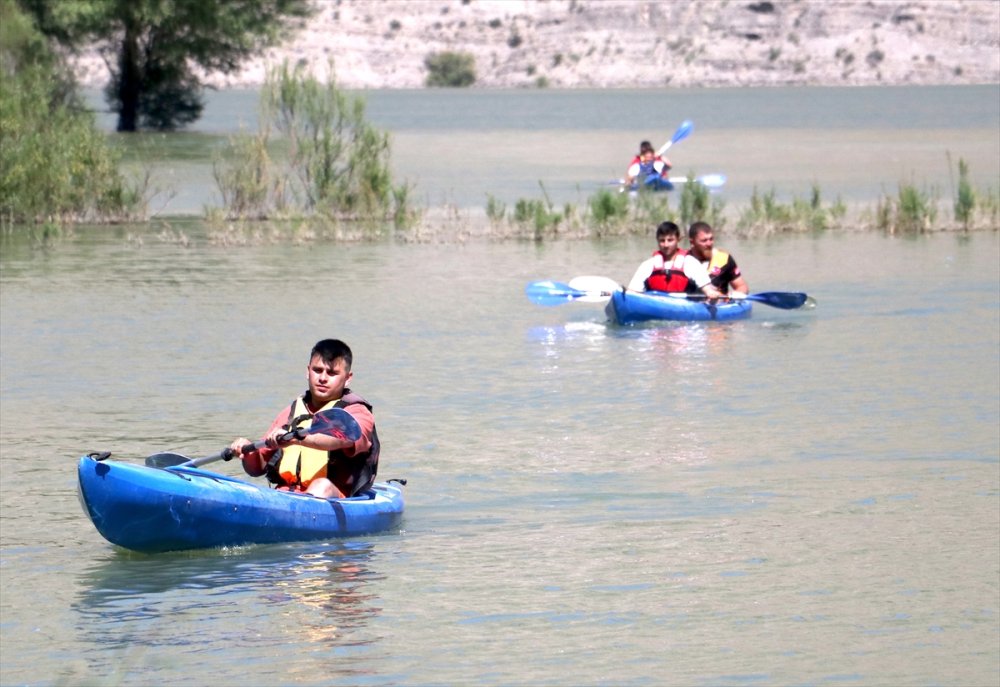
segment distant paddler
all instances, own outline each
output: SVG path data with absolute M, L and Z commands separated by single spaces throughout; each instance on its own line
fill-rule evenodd
M 672 165 L 669 160 L 658 154 L 647 139 L 640 143 L 639 153 L 632 160 L 627 169 L 624 181 L 627 188 L 644 188 L 648 190 L 670 190 L 674 188 L 668 176 Z

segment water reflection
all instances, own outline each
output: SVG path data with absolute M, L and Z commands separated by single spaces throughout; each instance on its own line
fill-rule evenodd
M 734 327 L 726 324 L 677 322 L 664 324 L 656 327 L 644 327 L 637 330 L 636 337 L 648 351 L 667 368 L 700 366 L 700 362 L 712 356 L 727 352 L 734 338 Z
M 89 642 L 106 645 L 155 647 L 185 645 L 232 631 L 228 617 L 236 614 L 240 628 L 271 624 L 275 615 L 288 617 L 296 629 L 297 641 L 341 647 L 367 645 L 371 640 L 357 635 L 379 611 L 378 598 L 369 585 L 384 578 L 372 570 L 374 547 L 373 543 L 337 541 L 305 547 L 290 545 L 232 548 L 149 556 L 116 550 L 82 573 L 77 601 L 71 606 L 76 616 L 75 630 Z M 268 635 L 240 631 L 241 643 L 270 642 Z
M 593 322 L 569 322 L 565 324 L 533 327 L 528 330 L 528 339 L 542 345 L 545 357 L 554 363 L 561 357 L 565 349 L 571 349 L 575 353 L 578 346 L 597 351 L 607 349 L 635 356 L 649 356 L 662 362 L 667 369 L 683 365 L 688 368 L 702 360 L 727 352 L 730 348 L 741 323 L 737 324 L 689 322 L 651 322 L 625 327 Z M 627 348 L 623 350 L 614 342 L 624 342 Z
M 348 639 L 352 632 L 363 627 L 368 619 L 378 614 L 377 597 L 367 589 L 369 583 L 382 577 L 373 574 L 367 567 L 371 556 L 371 547 L 367 545 L 357 548 L 342 542 L 337 549 L 305 553 L 295 559 L 287 566 L 268 568 L 273 587 L 262 596 L 269 603 L 280 605 L 289 602 L 299 603 L 315 611 L 302 629 L 305 637 L 311 641 L 332 645 L 355 644 L 368 644 L 368 639 L 357 642 Z

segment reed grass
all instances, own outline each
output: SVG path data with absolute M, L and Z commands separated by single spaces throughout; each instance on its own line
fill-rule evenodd
M 1000 230 L 1000 203 L 996 191 L 975 189 L 969 179 L 969 169 L 965 160 L 960 160 L 952 223 L 942 223 L 939 193 L 923 189 L 911 183 L 900 183 L 896 195 L 880 197 L 874 209 L 862 208 L 852 214 L 842 198 L 826 203 L 821 187 L 814 183 L 807 197 L 792 196 L 788 202 L 781 201 L 776 188 L 762 192 L 755 186 L 746 206 L 736 211 L 735 226 L 729 227 L 732 215 L 725 212 L 725 204 L 701 184 L 693 183 L 693 175 L 680 191 L 678 207 L 674 208 L 669 201 L 672 195 L 660 192 L 640 192 L 634 196 L 607 189 L 600 189 L 586 199 L 583 213 L 570 204 L 556 214 L 547 200 L 519 199 L 512 218 L 505 217 L 505 206 L 490 195 L 485 213 L 496 231 L 506 236 L 529 236 L 537 240 L 566 236 L 600 238 L 618 235 L 645 235 L 660 222 L 668 220 L 687 226 L 696 221 L 706 221 L 718 230 L 724 228 L 731 234 L 746 237 L 775 234 L 874 229 L 890 233 L 921 233 L 938 230 L 965 229 Z
M 919 188 L 911 183 L 900 183 L 896 196 L 885 195 L 879 200 L 876 209 L 876 227 L 889 234 L 904 233 L 922 233 L 932 231 L 938 214 L 937 197 L 934 192 Z
M 969 180 L 969 171 L 968 164 L 963 158 L 958 161 L 959 177 L 954 205 L 954 212 L 956 220 L 962 224 L 964 229 L 968 230 L 974 214 L 976 205 L 976 194 Z
M 755 185 L 748 205 L 739 216 L 738 224 L 746 235 L 764 235 L 787 232 L 814 232 L 834 228 L 842 223 L 847 213 L 846 205 L 839 199 L 831 205 L 825 205 L 822 199 L 822 192 L 818 184 L 813 184 L 808 200 L 794 195 L 789 203 L 779 202 L 777 191 L 773 188 L 762 194 Z

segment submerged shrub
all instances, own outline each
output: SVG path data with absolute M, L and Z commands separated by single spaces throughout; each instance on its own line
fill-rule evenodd
M 876 211 L 876 227 L 889 233 L 917 233 L 930 231 L 937 216 L 936 200 L 933 195 L 910 184 L 900 184 L 896 198 L 885 196 L 879 201 Z
M 83 109 L 72 84 L 31 23 L 16 7 L 16 3 L 2 2 L 0 6 L 0 73 L 4 82 L 0 92 L 0 128 L 3 150 L 0 160 L 0 224 L 125 221 L 145 214 L 144 192 L 140 187 L 129 185 L 118 170 L 119 156 L 108 146 L 106 136 L 97 129 L 93 115 Z
M 899 189 L 897 211 L 897 227 L 903 231 L 910 232 L 929 231 L 936 218 L 937 211 L 935 201 L 931 194 L 921 190 L 912 185 L 901 185 Z
M 494 224 L 501 222 L 506 217 L 506 204 L 503 203 L 491 194 L 487 194 L 486 216 Z
M 693 175 L 689 175 L 687 182 L 682 185 L 680 203 L 680 216 L 682 225 L 687 226 L 697 220 L 707 221 L 708 211 L 710 206 L 709 195 L 709 189 L 703 185 L 695 182 Z
M 614 222 L 626 219 L 628 215 L 630 202 L 628 194 L 606 189 L 601 189 L 589 198 L 588 203 L 591 218 L 600 226 L 607 225 Z
M 425 83 L 429 87 L 467 87 L 476 82 L 475 61 L 474 56 L 468 53 L 447 52 L 431 53 L 424 59 L 424 64 L 428 72 Z
M 228 216 L 247 219 L 263 219 L 285 214 L 333 219 L 391 220 L 397 227 L 410 224 L 413 218 L 408 186 L 394 186 L 390 168 L 389 136 L 366 122 L 364 100 L 346 95 L 331 78 L 322 83 L 300 65 L 292 69 L 286 62 L 268 73 L 261 95 L 261 129 L 253 136 L 241 135 L 231 138 L 229 146 L 216 158 L 215 173 Z M 282 150 L 280 158 L 269 153 L 271 131 L 280 135 Z
M 252 219 L 264 219 L 271 215 L 277 207 L 284 205 L 283 193 L 272 183 L 272 163 L 267 150 L 267 139 L 264 135 L 231 137 L 228 148 L 216 152 L 213 157 L 213 176 L 221 193 L 223 206 L 231 216 Z
M 809 197 L 805 199 L 793 196 L 789 204 L 780 202 L 774 189 L 762 194 L 754 187 L 749 206 L 740 216 L 740 225 L 746 234 L 766 234 L 778 231 L 818 231 L 830 229 L 843 219 L 847 211 L 846 206 L 841 199 L 829 207 L 824 207 L 820 188 L 817 184 L 813 184 Z
M 532 228 L 534 239 L 539 240 L 547 233 L 557 229 L 563 217 L 559 212 L 554 212 L 545 202 L 535 199 L 520 199 L 516 202 L 513 214 L 513 218 L 516 223 Z
M 969 180 L 969 168 L 967 163 L 964 159 L 960 159 L 958 164 L 959 172 L 959 178 L 954 208 L 955 216 L 956 220 L 962 224 L 965 229 L 969 228 L 976 205 L 976 195 Z

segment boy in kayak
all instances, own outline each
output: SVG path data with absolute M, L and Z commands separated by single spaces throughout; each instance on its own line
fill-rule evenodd
M 749 288 L 734 258 L 724 251 L 714 248 L 714 235 L 712 227 L 705 222 L 694 222 L 690 227 L 688 234 L 691 247 L 689 253 L 697 259 L 707 271 L 713 285 L 724 295 L 730 298 L 740 298 L 749 293 Z
M 307 369 L 308 390 L 279 412 L 264 437 L 268 446 L 242 456 L 244 471 L 251 476 L 265 476 L 280 489 L 304 492 L 325 498 L 352 496 L 370 487 L 376 475 L 380 448 L 371 405 L 347 387 L 352 377 L 353 354 L 347 344 L 337 339 L 324 339 L 312 348 Z M 293 429 L 310 426 L 312 415 L 334 407 L 341 407 L 357 421 L 361 429 L 361 437 L 355 442 L 321 433 L 316 433 L 278 445 L 277 438 Z M 229 447 L 239 455 L 243 447 L 251 443 L 247 438 L 239 437 Z
M 655 234 L 659 249 L 638 267 L 628 285 L 628 289 L 634 291 L 651 291 L 679 293 L 693 293 L 702 292 L 710 298 L 718 298 L 723 295 L 712 283 L 704 266 L 686 251 L 679 248 L 680 234 L 680 227 L 672 222 L 666 221 L 657 226 Z
M 672 166 L 669 160 L 657 155 L 649 141 L 641 141 L 639 154 L 631 161 L 626 173 L 625 182 L 626 187 L 631 188 L 640 187 L 649 190 L 671 190 L 674 186 L 669 180 L 667 175 Z

